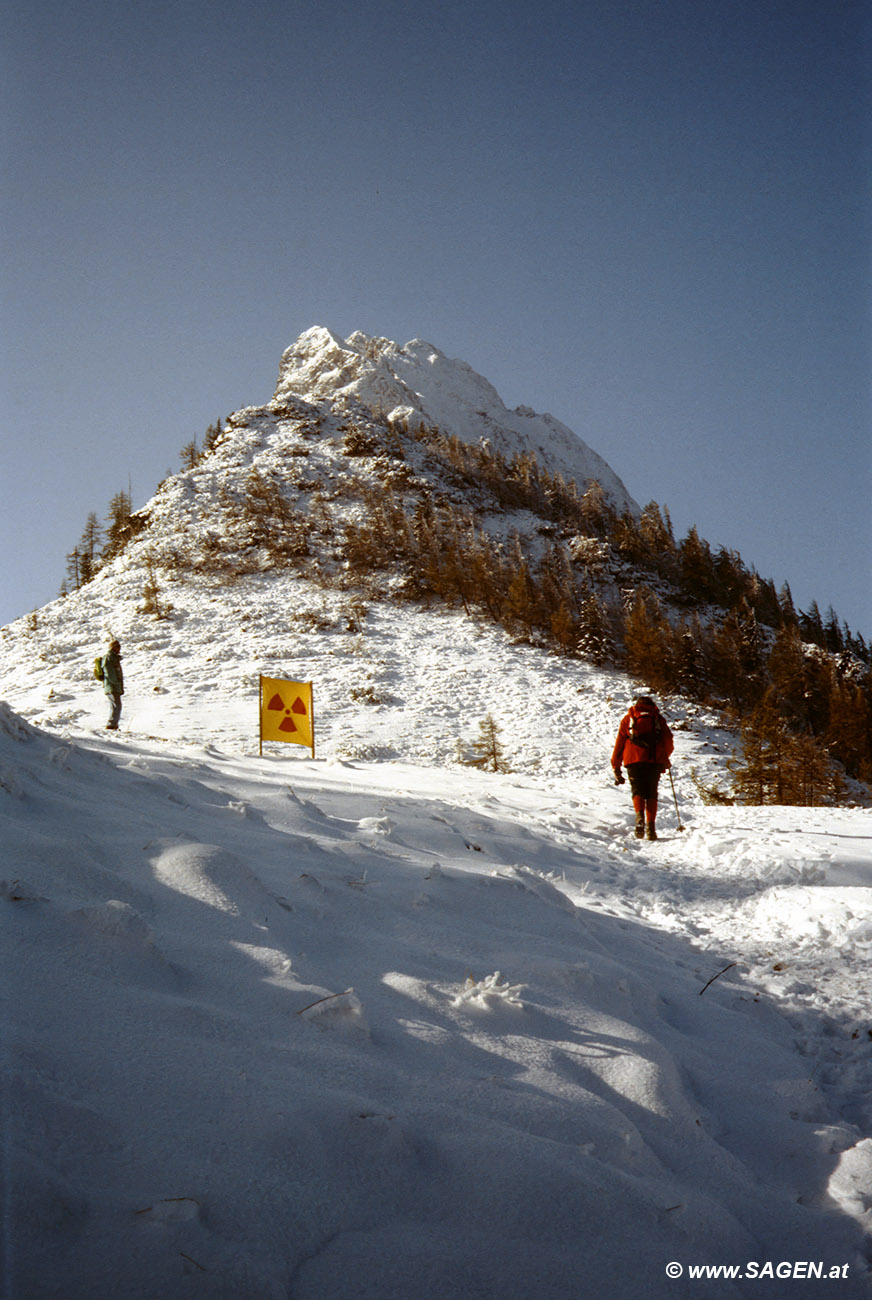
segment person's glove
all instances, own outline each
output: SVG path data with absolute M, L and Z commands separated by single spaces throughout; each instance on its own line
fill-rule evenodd
M 625 783 L 625 779 L 620 769 L 614 769 L 615 784 L 619 786 Z

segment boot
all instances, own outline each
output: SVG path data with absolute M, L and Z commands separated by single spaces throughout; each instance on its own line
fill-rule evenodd
M 645 825 L 644 814 L 640 812 L 636 814 L 635 827 L 635 837 L 641 839 L 645 837 Z
M 646 836 L 648 841 L 656 841 L 658 838 L 654 823 L 648 822 L 646 830 Z

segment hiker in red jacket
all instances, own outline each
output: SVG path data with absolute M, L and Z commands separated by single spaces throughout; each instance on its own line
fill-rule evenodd
M 621 766 L 626 766 L 636 815 L 635 834 L 637 838 L 658 839 L 655 827 L 660 775 L 670 766 L 669 759 L 674 747 L 672 734 L 654 702 L 648 696 L 639 696 L 620 724 L 611 760 L 616 784 L 624 784 Z

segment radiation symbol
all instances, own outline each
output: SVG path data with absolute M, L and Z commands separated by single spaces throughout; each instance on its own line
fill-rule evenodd
M 314 748 L 314 738 L 312 700 L 312 684 L 261 677 L 261 745 L 263 740 L 286 741 Z
M 306 706 L 300 697 L 296 698 L 290 708 L 286 707 L 285 702 L 279 693 L 275 693 L 268 703 L 267 708 L 271 711 L 282 711 L 286 715 L 278 725 L 278 731 L 290 733 L 296 732 L 298 728 L 292 714 L 307 716 Z

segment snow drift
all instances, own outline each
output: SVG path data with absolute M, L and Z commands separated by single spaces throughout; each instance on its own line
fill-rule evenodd
M 812 1259 L 849 1269 L 833 1293 L 866 1296 L 870 1144 L 849 1116 L 852 1089 L 826 1088 L 817 1053 L 836 1023 L 811 1003 L 798 1030 L 765 987 L 764 963 L 747 978 L 732 971 L 699 993 L 730 952 L 725 917 L 717 942 L 692 937 L 748 845 L 738 830 L 721 831 L 720 885 L 703 885 L 703 818 L 684 840 L 637 848 L 549 782 L 383 764 L 255 758 L 126 736 L 125 741 L 48 736 L 3 707 L 0 723 L 0 805 L 4 851 L 0 904 L 5 1012 L 5 1257 L 8 1297 L 216 1297 L 507 1298 L 692 1294 L 667 1277 L 666 1265 Z M 761 1295 L 742 1279 L 717 1284 L 718 1297 Z M 858 849 L 864 813 L 842 814 Z

